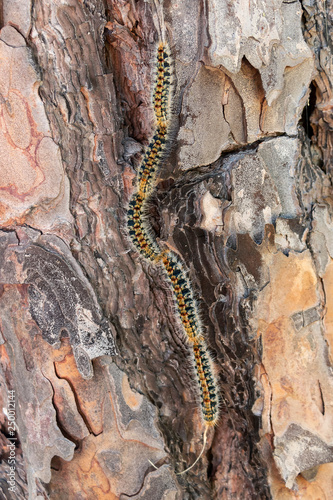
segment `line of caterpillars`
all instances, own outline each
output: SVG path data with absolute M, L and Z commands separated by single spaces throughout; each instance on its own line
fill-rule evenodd
M 157 72 L 153 95 L 153 104 L 157 125 L 154 135 L 147 149 L 138 172 L 137 184 L 138 188 L 130 201 L 127 216 L 128 232 L 135 247 L 143 257 L 154 263 L 162 263 L 172 286 L 180 318 L 192 350 L 201 396 L 201 405 L 203 420 L 208 427 L 216 424 L 218 417 L 218 407 L 219 407 L 217 386 L 213 372 L 213 365 L 202 334 L 203 330 L 189 279 L 180 258 L 173 252 L 169 250 L 161 250 L 149 225 L 145 216 L 147 201 L 155 186 L 155 181 L 166 147 L 168 131 L 168 123 L 170 112 L 171 84 L 170 59 L 168 47 L 163 43 L 159 43 L 157 53 Z

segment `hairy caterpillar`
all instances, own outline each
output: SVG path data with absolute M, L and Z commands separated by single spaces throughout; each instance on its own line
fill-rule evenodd
M 178 257 L 173 252 L 169 251 L 163 254 L 161 259 L 173 288 L 178 308 L 178 311 L 186 333 L 188 338 L 192 342 L 196 340 L 198 341 L 203 340 L 201 324 L 197 313 L 195 301 L 192 290 L 192 288 L 186 273 Z
M 167 46 L 160 42 L 157 52 L 157 75 L 153 97 L 153 103 L 156 119 L 159 125 L 164 124 L 166 125 L 169 113 L 169 102 L 170 92 L 171 76 L 170 69 L 169 52 Z
M 214 426 L 218 417 L 218 397 L 211 359 L 204 341 L 201 322 L 198 313 L 190 282 L 179 258 L 173 252 L 169 251 L 163 253 L 161 258 L 169 279 L 173 287 L 180 317 L 185 331 L 193 349 L 194 358 L 201 395 L 201 401 L 203 418 L 207 426 Z
M 144 195 L 148 194 L 153 188 L 153 181 L 159 166 L 161 157 L 166 143 L 166 134 L 167 130 L 165 126 L 161 125 L 162 126 L 158 126 L 153 138 L 148 147 L 145 155 L 141 164 L 138 175 L 138 191 Z
M 215 379 L 212 368 L 212 363 L 205 342 L 202 340 L 193 344 L 193 349 L 201 393 L 201 402 L 203 417 L 207 426 L 213 426 L 216 424 L 218 416 L 218 397 Z
M 147 149 L 139 170 L 138 177 L 138 191 L 146 194 L 154 188 L 153 182 L 160 163 L 160 161 L 166 145 L 167 127 L 167 122 L 169 115 L 169 110 L 170 88 L 171 80 L 170 65 L 168 49 L 163 43 L 160 43 L 157 51 L 157 72 L 155 85 L 153 95 L 153 105 L 157 126 L 155 133 Z
M 144 223 L 144 215 L 145 205 L 148 196 L 154 187 L 154 181 L 166 145 L 167 127 L 167 120 L 169 112 L 169 101 L 171 76 L 168 49 L 164 44 L 160 43 L 157 52 L 157 72 L 155 86 L 153 94 L 153 104 L 157 127 L 146 151 L 138 172 L 138 187 L 137 191 L 133 196 L 129 204 L 129 208 L 127 214 L 127 221 L 128 231 L 133 243 L 142 255 L 149 260 L 156 260 L 161 252 L 151 230 Z
M 152 235 L 150 230 L 146 228 L 143 219 L 143 208 L 144 196 L 140 190 L 132 197 L 127 214 L 127 219 L 128 231 L 134 245 L 143 256 L 149 260 L 154 261 L 159 257 L 161 251 L 155 239 Z
M 127 214 L 127 221 L 128 231 L 134 245 L 142 256 L 152 262 L 162 264 L 173 290 L 178 313 L 191 350 L 201 396 L 201 411 L 203 420 L 207 427 L 215 425 L 218 419 L 218 395 L 217 386 L 213 371 L 213 364 L 204 339 L 202 327 L 190 281 L 184 266 L 179 257 L 173 252 L 169 250 L 161 250 L 151 229 L 144 216 L 145 205 L 155 186 L 155 180 L 166 146 L 169 126 L 171 73 L 170 72 L 170 59 L 168 47 L 163 43 L 159 43 L 157 51 L 157 71 L 152 102 L 156 120 L 156 129 L 145 154 L 139 169 L 137 177 L 137 192 L 132 196 Z

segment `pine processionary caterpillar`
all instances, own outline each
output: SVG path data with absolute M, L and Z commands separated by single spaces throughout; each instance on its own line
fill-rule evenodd
M 211 359 L 206 346 L 205 342 L 202 340 L 198 342 L 194 342 L 193 346 L 193 350 L 201 394 L 201 406 L 204 420 L 207 426 L 213 426 L 216 424 L 218 416 L 218 397 L 215 378 L 213 372 Z
M 145 225 L 143 221 L 143 208 L 144 198 L 143 194 L 139 191 L 132 197 L 127 214 L 127 219 L 128 231 L 134 245 L 144 257 L 151 261 L 156 261 L 161 251 L 156 241 L 149 230 Z
M 153 97 L 153 105 L 156 118 L 159 125 L 167 125 L 169 110 L 170 89 L 171 79 L 169 53 L 168 47 L 164 44 L 160 42 L 157 52 L 157 72 L 154 92 Z
M 138 191 L 144 194 L 149 193 L 153 188 L 153 184 L 154 178 L 157 172 L 166 142 L 166 134 L 167 130 L 165 126 L 158 126 L 152 140 L 149 145 L 140 167 L 138 175 Z
M 164 253 L 162 257 L 162 261 L 171 283 L 173 287 L 174 292 L 178 308 L 178 311 L 186 333 L 189 340 L 193 342 L 195 340 L 202 340 L 202 331 L 200 321 L 197 313 L 195 301 L 193 295 L 192 288 L 186 273 L 178 258 L 174 253 L 169 251 Z
M 143 159 L 138 174 L 138 190 L 145 194 L 149 192 L 153 189 L 153 182 L 160 163 L 161 158 L 167 142 L 167 123 L 169 116 L 169 110 L 170 88 L 171 80 L 170 65 L 168 49 L 164 44 L 160 43 L 157 52 L 157 72 L 153 96 L 153 104 L 155 116 L 157 124 L 156 130 Z
M 144 211 L 147 200 L 154 188 L 155 180 L 166 145 L 168 132 L 168 123 L 170 111 L 170 88 L 171 84 L 170 59 L 168 47 L 163 43 L 159 43 L 157 51 L 157 72 L 152 101 L 157 125 L 152 139 L 147 149 L 139 169 L 137 179 L 137 190 L 130 201 L 127 216 L 128 232 L 135 247 L 143 257 L 154 263 L 162 263 L 172 287 L 178 312 L 192 352 L 194 365 L 196 370 L 201 397 L 201 409 L 203 419 L 207 427 L 215 425 L 218 418 L 218 397 L 217 386 L 213 371 L 213 364 L 204 340 L 201 323 L 193 293 L 191 284 L 180 258 L 173 252 L 161 250 L 151 229 L 145 221 Z
M 154 181 L 166 143 L 170 87 L 171 78 L 169 56 L 167 47 L 161 42 L 158 47 L 157 56 L 157 73 L 153 97 L 153 101 L 155 116 L 157 122 L 157 126 L 152 139 L 146 151 L 138 172 L 138 187 L 137 191 L 133 196 L 130 202 L 127 217 L 128 231 L 133 243 L 142 255 L 149 260 L 155 260 L 161 252 L 155 239 L 148 228 L 143 224 L 144 212 L 144 207 L 148 196 L 154 187 Z
M 197 308 L 190 282 L 179 258 L 173 252 L 169 251 L 163 253 L 161 258 L 169 279 L 172 284 L 178 308 L 179 315 L 188 339 L 192 346 L 195 364 L 201 395 L 201 406 L 204 420 L 207 426 L 212 426 L 216 424 L 218 416 L 218 396 L 211 358 L 206 346 L 203 336 L 200 318 L 197 312 Z

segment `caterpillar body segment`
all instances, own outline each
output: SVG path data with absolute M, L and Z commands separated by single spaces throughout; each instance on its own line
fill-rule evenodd
M 219 415 L 219 401 L 216 381 L 214 376 L 212 363 L 210 355 L 207 350 L 206 343 L 203 340 L 193 343 L 193 352 L 198 380 L 201 394 L 201 405 L 203 418 L 207 426 L 212 426 L 216 425 Z
M 163 126 L 158 126 L 152 139 L 147 149 L 139 169 L 138 176 L 138 191 L 145 195 L 149 194 L 153 190 L 155 177 L 159 167 L 166 144 L 167 129 Z
M 183 267 L 177 255 L 170 251 L 166 251 L 162 257 L 162 261 L 173 289 L 177 305 L 179 315 L 187 336 L 190 341 L 203 340 L 201 323 L 197 311 L 196 303 L 191 284 Z
M 171 77 L 171 67 L 169 49 L 164 43 L 160 43 L 157 52 L 157 63 L 156 78 L 153 96 L 153 105 L 156 118 L 158 125 L 166 125 L 169 117 Z
M 127 214 L 127 222 L 128 232 L 134 245 L 141 255 L 151 261 L 156 261 L 161 251 L 150 230 L 146 226 L 143 219 L 144 198 L 143 193 L 139 192 L 134 194 L 130 202 Z

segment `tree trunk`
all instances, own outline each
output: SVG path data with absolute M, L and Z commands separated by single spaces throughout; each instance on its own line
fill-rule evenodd
M 250 0 L 165 1 L 83 0 L 4 0 L 0 4 L 0 166 L 1 170 L 0 213 L 0 324 L 1 480 L 1 499 L 103 499 L 329 499 L 333 497 L 333 297 L 332 109 L 332 1 Z M 144 260 L 132 245 L 127 230 L 128 203 L 135 190 L 143 150 L 155 132 L 152 102 L 157 41 L 167 39 L 172 56 L 173 78 L 168 150 L 149 201 L 147 223 L 162 248 L 174 250 L 188 272 L 214 364 L 220 397 L 219 423 L 208 431 L 204 454 L 191 470 L 179 475 L 196 461 L 205 442 L 196 375 L 172 291 L 160 263 Z

